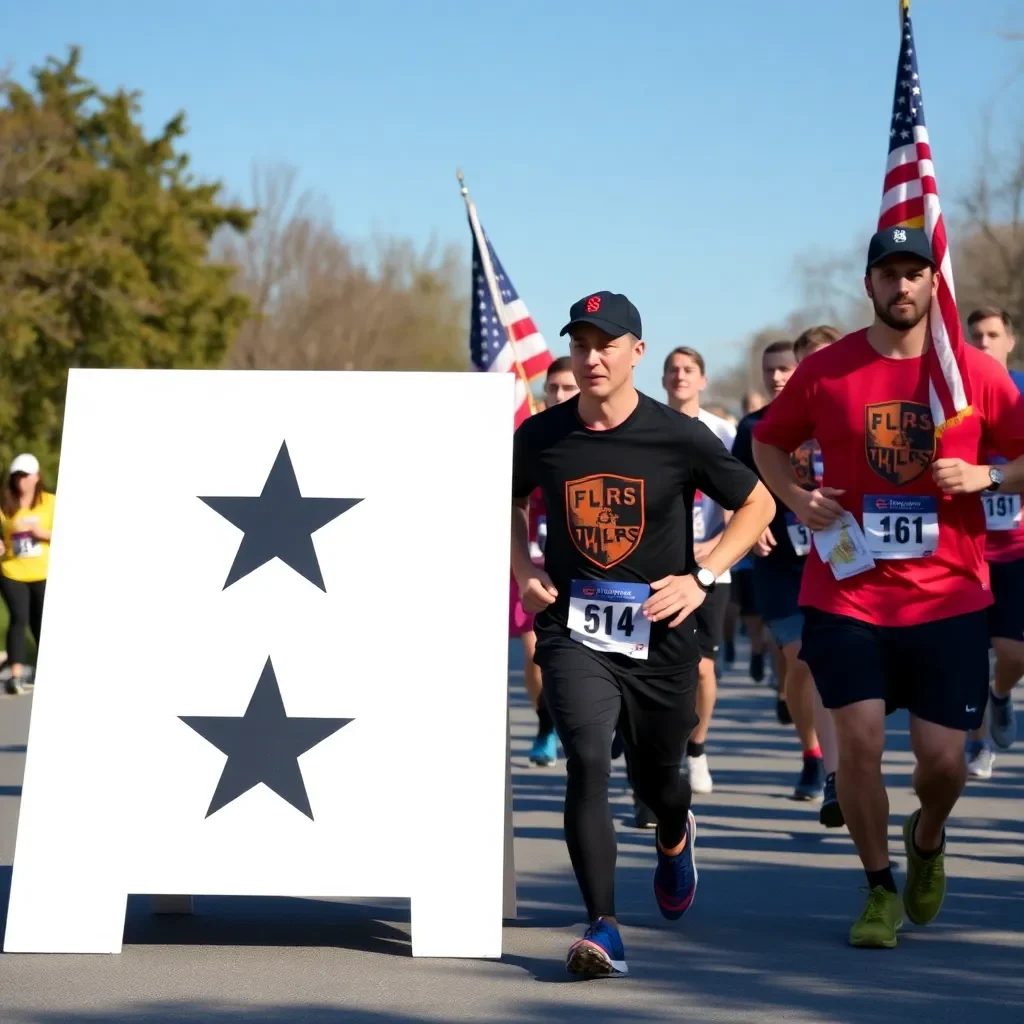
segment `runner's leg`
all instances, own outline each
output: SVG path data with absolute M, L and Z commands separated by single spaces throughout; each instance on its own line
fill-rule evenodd
M 990 697 L 989 726 L 992 739 L 998 749 L 1009 750 L 1016 738 L 1016 724 L 1011 692 L 1024 675 L 1024 644 L 1021 640 L 996 637 L 992 641 L 996 654 L 995 672 Z
M 629 747 L 632 780 L 639 798 L 654 811 L 658 821 L 657 848 L 658 864 L 654 879 L 655 896 L 661 912 L 667 919 L 676 920 L 692 906 L 697 883 L 694 847 L 696 824 L 690 808 L 691 796 L 689 781 L 680 771 L 685 737 L 691 733 L 697 722 L 695 703 L 698 680 L 696 668 L 674 676 L 639 676 L 622 679 L 626 742 Z
M 557 741 L 551 716 L 544 700 L 541 671 L 535 660 L 536 644 L 536 633 L 531 629 L 523 632 L 521 638 L 524 654 L 524 685 L 538 718 L 538 731 L 528 756 L 532 763 L 542 766 L 554 764 L 557 759 Z
M 564 811 L 564 829 L 568 851 L 590 921 L 604 917 L 614 921 L 614 877 L 616 857 L 616 838 L 608 799 L 611 741 L 622 708 L 621 685 L 607 659 L 568 639 L 555 638 L 538 645 L 536 655 L 542 671 L 544 693 L 566 756 L 566 791 Z
M 703 794 L 712 792 L 713 783 L 705 750 L 705 744 L 717 697 L 716 661 L 722 640 L 726 610 L 728 605 L 730 585 L 726 583 L 715 587 L 695 613 L 696 632 L 701 658 L 698 669 L 698 682 L 696 710 L 699 720 L 690 736 L 686 746 L 686 768 L 692 791 Z

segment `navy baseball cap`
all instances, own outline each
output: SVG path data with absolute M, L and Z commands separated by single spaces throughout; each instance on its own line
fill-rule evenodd
M 867 269 L 869 270 L 891 256 L 917 256 L 935 268 L 935 262 L 930 242 L 924 229 L 895 227 L 879 231 L 871 239 L 868 250 L 867 261 Z
M 643 336 L 641 318 L 637 309 L 625 295 L 600 290 L 575 302 L 570 308 L 570 319 L 560 332 L 560 336 L 568 333 L 574 325 L 582 323 L 592 324 L 612 336 L 617 337 L 629 333 L 639 339 Z

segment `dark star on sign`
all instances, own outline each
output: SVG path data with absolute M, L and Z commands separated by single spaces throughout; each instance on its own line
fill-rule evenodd
M 302 497 L 286 444 L 283 442 L 260 496 L 199 497 L 202 501 L 245 533 L 224 585 L 224 589 L 276 557 L 326 593 L 326 589 L 313 543 L 312 534 L 363 500 L 359 498 Z
M 206 815 L 208 817 L 261 783 L 313 820 L 313 816 L 297 758 L 351 722 L 349 718 L 292 718 L 287 716 L 272 663 L 269 657 L 243 717 L 195 716 L 179 716 L 182 721 L 228 756 Z

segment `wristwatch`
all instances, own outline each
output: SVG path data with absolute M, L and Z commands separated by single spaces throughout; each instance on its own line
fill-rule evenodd
M 717 577 L 709 569 L 702 567 L 698 567 L 697 571 L 693 574 L 698 584 L 705 593 L 710 592 L 717 582 Z
M 1004 480 L 1004 476 L 1003 471 L 995 467 L 989 467 L 990 484 L 984 489 L 989 492 L 998 491 Z

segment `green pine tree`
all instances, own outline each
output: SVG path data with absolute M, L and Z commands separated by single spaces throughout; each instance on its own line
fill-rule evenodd
M 200 368 L 221 365 L 237 331 L 249 315 L 249 301 L 231 288 L 235 268 L 209 260 L 210 239 L 223 225 L 246 232 L 255 213 L 220 201 L 221 185 L 197 182 L 188 171 L 188 157 L 177 148 L 185 132 L 184 114 L 177 115 L 156 138 L 147 139 L 139 122 L 139 93 L 105 94 L 79 74 L 80 51 L 73 47 L 65 63 L 53 58 L 32 72 L 32 90 L 8 80 L 0 87 L 0 468 L 20 449 L 37 453 L 50 485 L 56 478 L 67 377 L 69 368 Z

